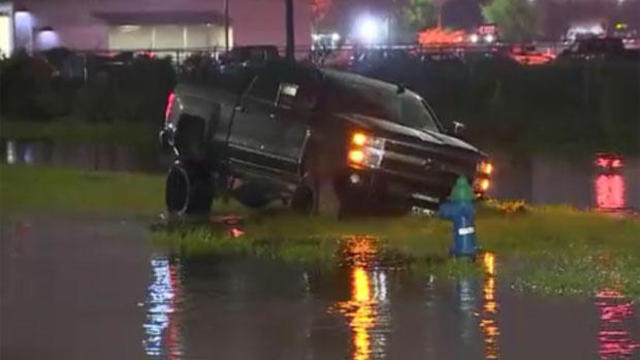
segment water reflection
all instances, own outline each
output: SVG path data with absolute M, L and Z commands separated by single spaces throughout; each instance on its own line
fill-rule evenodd
M 15 164 L 17 160 L 16 151 L 16 145 L 14 141 L 7 141 L 6 146 L 6 162 L 9 164 Z
M 352 342 L 354 349 L 352 359 L 357 360 L 365 360 L 384 356 L 387 339 L 386 329 L 390 321 L 388 305 L 388 282 L 386 270 L 373 268 L 373 261 L 376 251 L 376 246 L 372 239 L 367 237 L 353 237 L 346 241 L 345 255 L 348 256 L 348 260 L 351 265 L 349 270 L 350 276 L 351 295 L 350 300 L 336 303 L 331 310 L 339 312 L 348 320 L 353 336 Z
M 599 174 L 595 181 L 596 205 L 599 210 L 619 210 L 624 209 L 626 205 L 625 198 L 625 182 L 623 177 L 618 174 Z
M 180 277 L 180 262 L 176 259 L 172 259 L 166 256 L 158 256 L 151 259 L 152 277 L 152 282 L 148 289 L 146 304 L 147 311 L 146 320 L 143 326 L 145 336 L 143 342 L 145 353 L 151 358 L 166 358 L 178 360 L 182 357 L 181 331 L 176 311 L 182 297 L 182 287 Z
M 18 140 L 8 139 L 0 139 L 0 151 L 1 161 L 10 164 L 17 164 L 34 165 L 38 164 L 79 168 L 87 170 L 113 170 L 117 171 L 150 170 L 160 170 L 166 168 L 167 159 L 159 154 L 155 147 L 142 146 L 129 146 L 113 144 L 72 144 L 61 142 L 57 142 L 47 139 L 22 139 Z
M 592 156 L 571 159 L 553 158 L 541 156 L 518 158 L 502 154 L 493 154 L 497 165 L 494 175 L 494 185 L 489 191 L 489 196 L 499 199 L 523 199 L 535 205 L 556 204 L 568 204 L 583 209 L 593 208 L 606 211 L 629 209 L 640 209 L 640 157 L 623 157 L 616 154 L 600 153 Z
M 496 273 L 495 254 L 487 252 L 483 256 L 483 263 L 485 271 L 485 278 L 483 286 L 483 306 L 481 316 L 480 327 L 484 335 L 485 349 L 485 359 L 499 359 L 498 338 L 500 332 L 497 321 L 497 315 L 499 307 L 497 302 L 496 293 L 496 282 L 495 277 Z
M 625 178 L 619 172 L 624 166 L 623 160 L 621 156 L 615 154 L 603 153 L 598 153 L 596 157 L 595 163 L 598 173 L 594 183 L 596 207 L 600 210 L 608 211 L 624 209 L 626 205 L 625 188 Z
M 640 344 L 632 339 L 628 327 L 628 322 L 632 320 L 634 316 L 633 311 L 633 304 L 618 292 L 613 290 L 606 289 L 599 292 L 596 296 L 596 305 L 600 311 L 600 323 L 598 335 L 599 341 L 599 354 L 601 360 L 618 360 L 635 358 L 634 355 L 638 355 Z

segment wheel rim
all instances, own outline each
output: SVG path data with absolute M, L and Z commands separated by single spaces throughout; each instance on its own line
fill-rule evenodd
M 174 213 L 181 213 L 185 212 L 188 206 L 189 198 L 189 187 L 190 187 L 188 175 L 182 167 L 174 166 L 171 169 L 167 177 L 166 192 L 166 203 L 168 211 Z

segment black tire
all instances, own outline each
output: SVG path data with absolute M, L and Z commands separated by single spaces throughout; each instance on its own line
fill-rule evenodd
M 209 174 L 201 167 L 195 164 L 180 161 L 176 161 L 170 169 L 167 176 L 165 192 L 165 201 L 168 213 L 172 215 L 205 215 L 210 212 L 213 196 L 213 187 L 211 183 Z
M 343 203 L 340 188 L 337 181 L 333 179 L 313 179 L 306 177 L 299 185 L 293 195 L 291 201 L 291 208 L 297 212 L 302 214 L 314 216 L 322 216 L 337 219 L 341 218 L 348 214 L 348 207 Z

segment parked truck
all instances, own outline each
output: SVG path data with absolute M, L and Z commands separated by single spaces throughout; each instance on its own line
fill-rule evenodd
M 246 206 L 261 207 L 279 200 L 303 213 L 337 216 L 372 211 L 434 210 L 445 200 L 457 178 L 462 175 L 472 181 L 477 195 L 482 196 L 487 189 L 492 168 L 486 155 L 471 145 L 445 132 L 437 117 L 424 99 L 404 87 L 348 73 L 305 65 L 276 61 L 228 73 L 223 72 L 211 79 L 180 83 L 169 96 L 164 125 L 160 133 L 161 142 L 175 152 L 176 160 L 166 176 L 166 209 L 173 214 L 207 213 L 215 195 L 229 194 Z

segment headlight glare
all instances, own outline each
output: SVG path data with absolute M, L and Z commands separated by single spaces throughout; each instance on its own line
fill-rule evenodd
M 493 164 L 488 161 L 484 160 L 477 164 L 477 172 L 488 175 L 491 175 L 494 169 L 494 168 Z
M 360 132 L 356 132 L 352 135 L 348 156 L 349 164 L 358 167 L 376 168 L 380 167 L 384 154 L 385 140 L 381 138 L 377 138 Z

